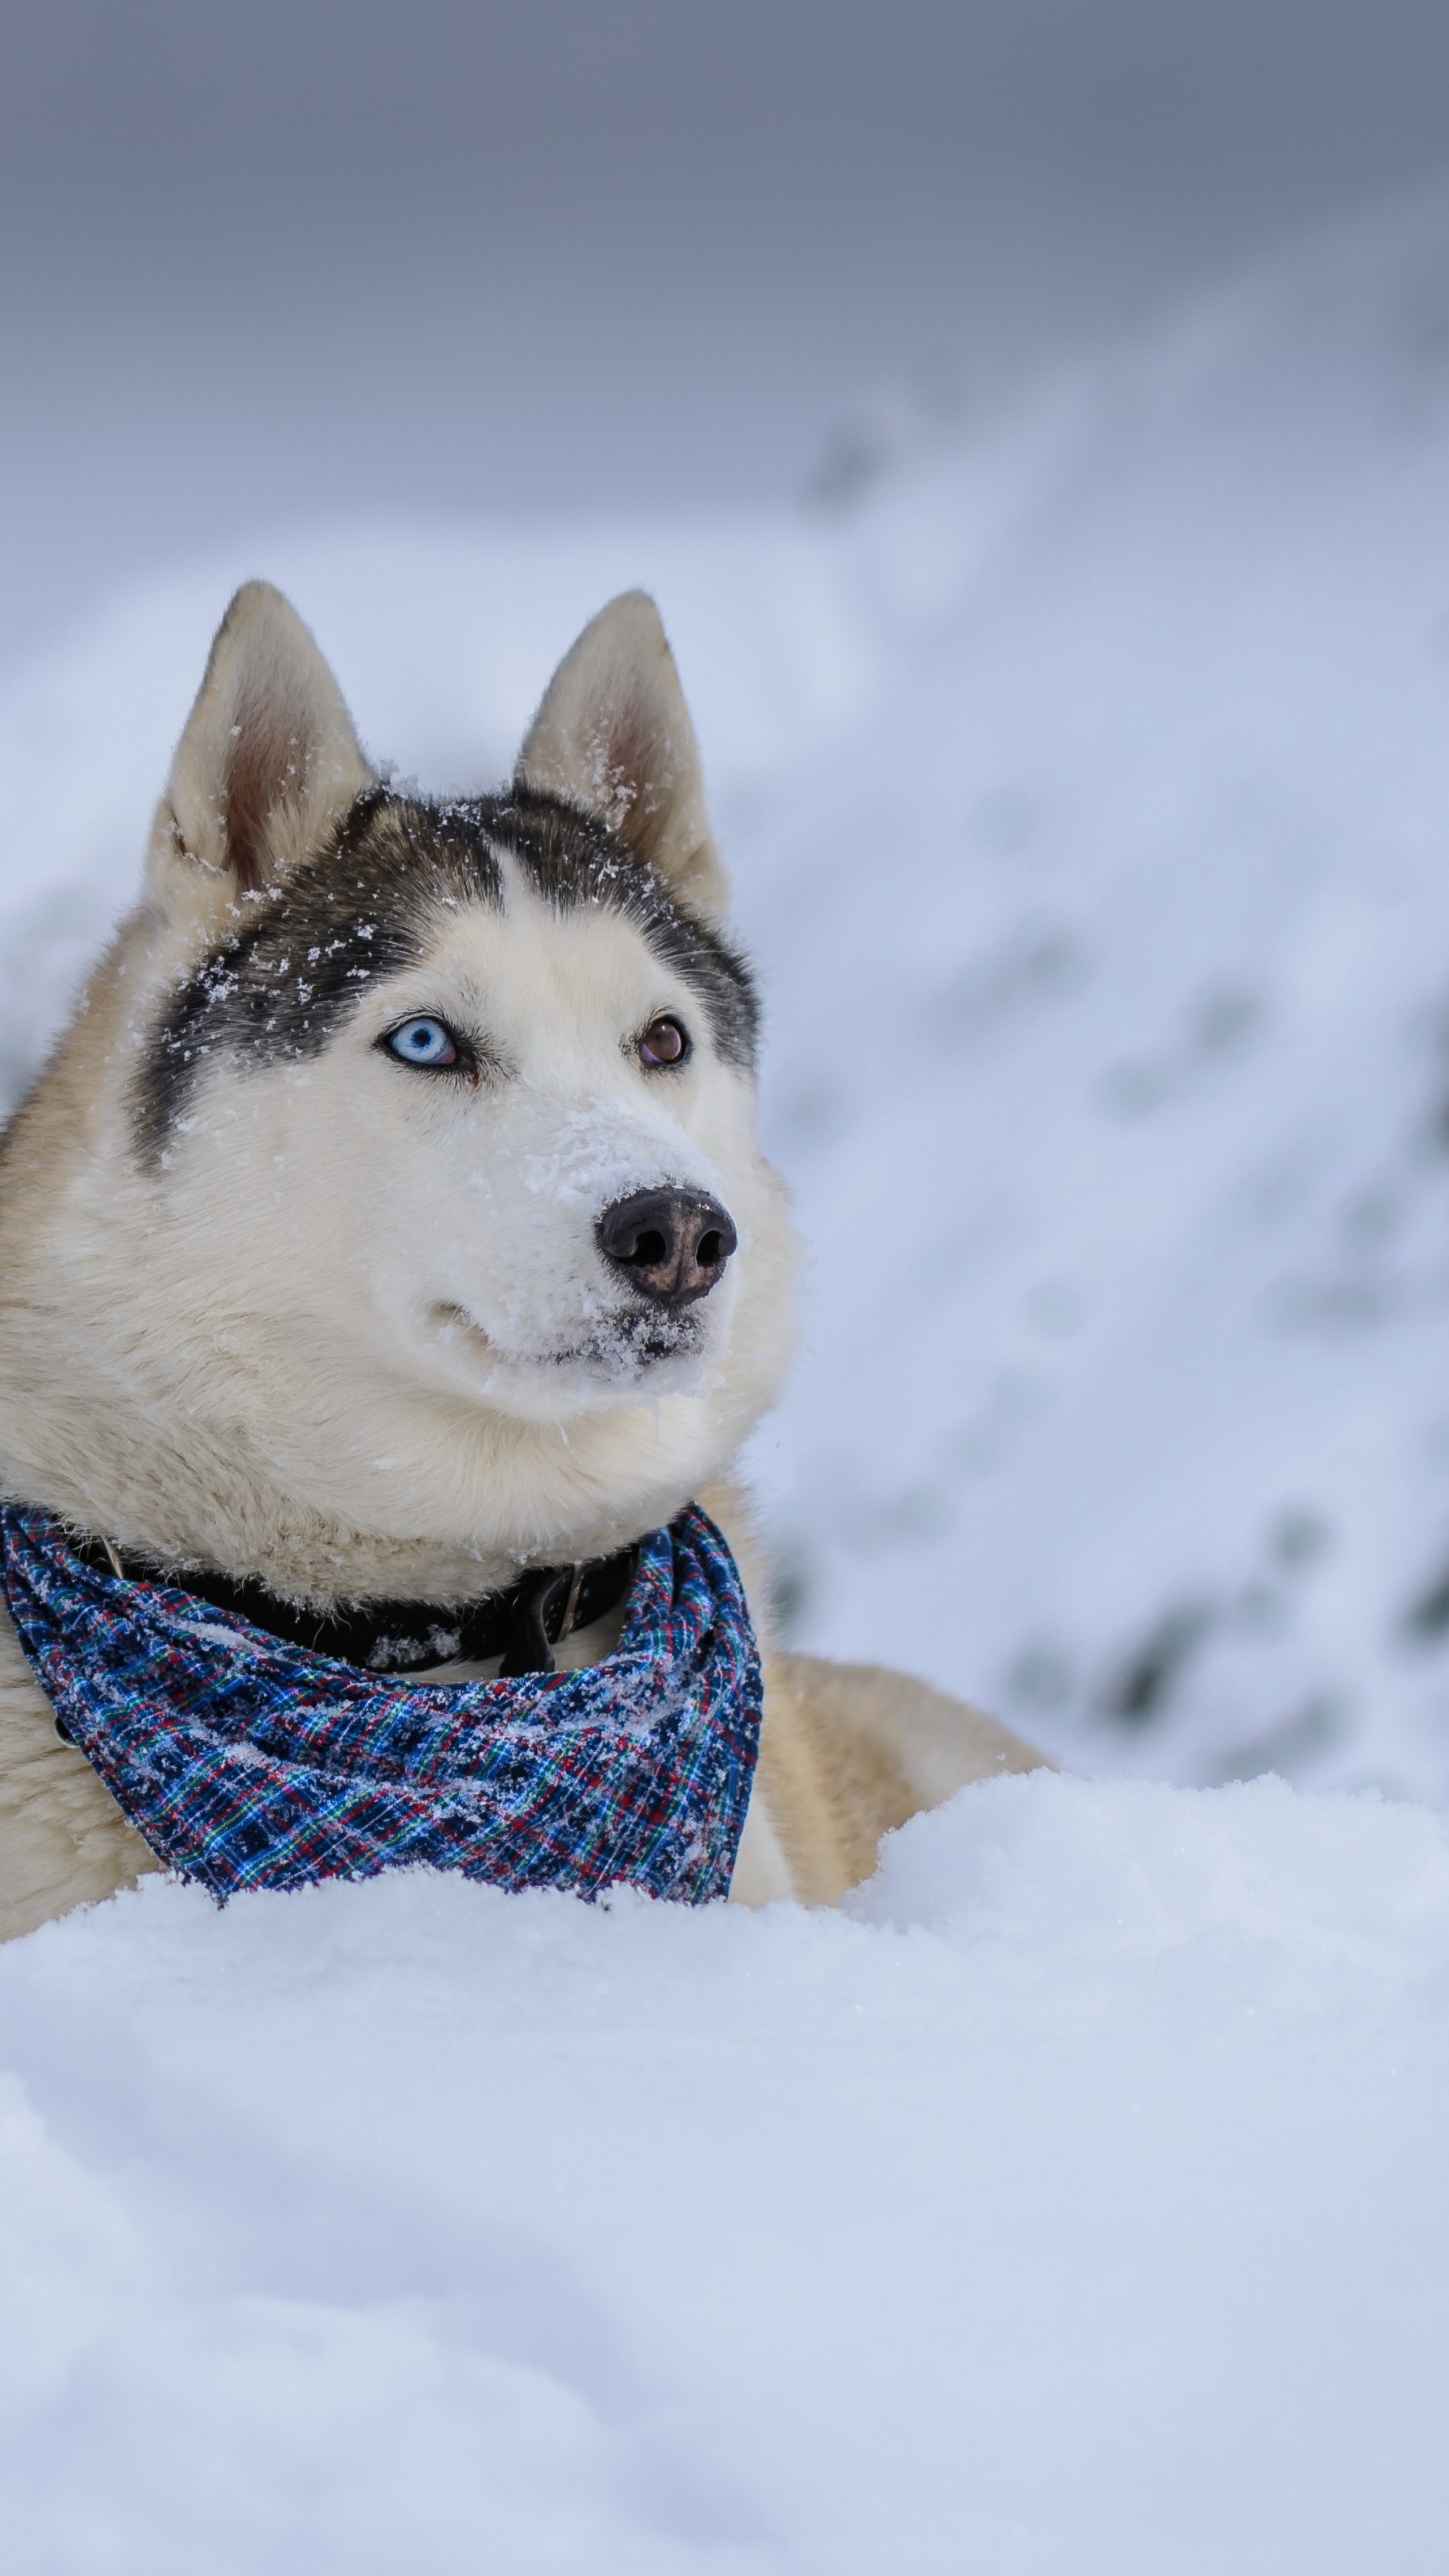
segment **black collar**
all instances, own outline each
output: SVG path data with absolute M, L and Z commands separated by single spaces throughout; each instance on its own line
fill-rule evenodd
M 632 1545 L 607 1558 L 529 1571 L 508 1588 L 457 1607 L 388 1599 L 318 1613 L 284 1600 L 257 1579 L 235 1579 L 209 1570 L 169 1570 L 97 1537 L 80 1537 L 77 1551 L 98 1571 L 110 1570 L 130 1581 L 167 1583 L 247 1620 L 286 1642 L 374 1672 L 414 1672 L 454 1660 L 483 1661 L 502 1653 L 501 1677 L 554 1669 L 553 1646 L 615 1605 L 631 1581 L 638 1551 Z

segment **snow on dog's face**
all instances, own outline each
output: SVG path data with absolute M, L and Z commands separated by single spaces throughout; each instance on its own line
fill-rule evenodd
M 130 1069 L 117 1097 L 129 1179 L 110 1173 L 93 1222 L 65 1225 L 68 1276 L 90 1268 L 107 1302 L 89 1337 L 112 1341 L 109 1384 L 144 1393 L 148 1424 L 185 1389 L 186 1424 L 166 1422 L 170 1450 L 219 1443 L 291 1508 L 474 1556 L 581 1554 L 670 1510 L 723 1466 L 778 1386 L 790 1340 L 791 1241 L 780 1188 L 753 1139 L 754 997 L 747 969 L 717 928 L 724 888 L 704 812 L 695 742 L 656 611 L 637 593 L 613 603 L 582 636 L 552 682 L 505 794 L 444 802 L 394 791 L 367 767 L 331 673 L 280 595 L 252 584 L 228 611 L 156 820 L 144 914 L 117 953 Z M 158 1544 L 171 1507 L 152 1500 L 143 1517 Z

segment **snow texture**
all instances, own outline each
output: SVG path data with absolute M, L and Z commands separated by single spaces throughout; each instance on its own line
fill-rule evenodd
M 232 1903 L 157 1883 L 0 1952 L 6 2305 L 0 2528 L 11 2568 L 190 2576 L 201 2551 L 211 2576 L 577 2571 L 579 2576 L 961 2576 L 1438 2575 L 1449 2527 L 1441 2412 L 1449 2345 L 1444 1992 L 1449 1981 L 1449 1846 L 1438 1818 L 1367 1795 L 1305 1797 L 1274 1781 L 1203 1792 L 1045 1776 L 988 1785 L 900 1834 L 851 1916 L 507 1896 L 420 1874 Z
M 849 513 L 592 526 L 306 530 L 129 591 L 1 694 L 0 1046 L 12 1090 L 39 1059 L 86 958 L 134 887 L 147 814 L 230 586 L 261 571 L 289 590 L 334 662 L 367 744 L 439 787 L 496 780 L 558 653 L 610 591 L 647 583 L 674 636 L 770 1017 L 765 1117 L 812 1250 L 806 1366 L 755 1452 L 801 1644 L 906 1663 L 1011 1718 L 1089 1778 L 995 1782 L 897 1836 L 846 1917 L 510 1899 L 421 1876 L 232 1905 L 159 1884 L 0 1954 L 8 2320 L 0 2347 L 8 2564 L 57 2572 L 336 2569 L 1044 2576 L 1413 2576 L 1446 2563 L 1448 1889 L 1449 1428 L 1449 204 L 1437 199 L 1328 235 L 991 422 L 957 451 L 909 454 Z

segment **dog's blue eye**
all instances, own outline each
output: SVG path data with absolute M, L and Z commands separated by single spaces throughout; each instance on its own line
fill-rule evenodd
M 401 1061 L 431 1069 L 455 1065 L 459 1060 L 459 1050 L 450 1032 L 442 1020 L 429 1016 L 420 1016 L 407 1020 L 387 1035 L 386 1046 Z

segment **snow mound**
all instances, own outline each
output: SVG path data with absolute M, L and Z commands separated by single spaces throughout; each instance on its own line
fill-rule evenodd
M 0 2515 L 12 2567 L 170 2571 L 210 2570 L 545 2571 L 954 2576 L 965 2566 L 1021 2576 L 1315 2576 L 1442 2566 L 1447 2516 L 1436 2400 L 1449 2364 L 1449 2235 L 1443 2225 L 1449 1841 L 1437 1817 L 1366 1796 L 1301 1798 L 1276 1782 L 1199 1793 L 1035 1775 L 974 1790 L 897 1836 L 848 1916 L 508 1898 L 422 1874 L 231 1904 L 158 1883 L 0 1953 L 7 2329 L 0 2352 Z

